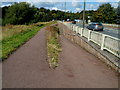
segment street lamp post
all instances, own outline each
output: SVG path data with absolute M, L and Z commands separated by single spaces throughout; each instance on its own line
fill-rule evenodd
M 84 5 L 83 16 L 83 29 L 85 26 L 85 10 L 86 0 L 84 0 Z
M 66 18 L 66 0 L 65 1 L 65 20 Z

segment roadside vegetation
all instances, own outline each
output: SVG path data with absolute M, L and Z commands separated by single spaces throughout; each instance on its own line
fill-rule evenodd
M 7 25 L 2 28 L 2 36 L 4 37 L 0 38 L 0 43 L 2 46 L 1 48 L 0 46 L 0 50 L 2 50 L 2 54 L 0 58 L 3 60 L 7 58 L 8 58 L 9 55 L 19 47 L 35 35 L 42 27 L 53 24 L 53 23 L 57 23 L 55 22 L 48 22 L 50 23 L 44 22 L 42 22 L 37 23 L 29 25 Z
M 2 17 L 1 16 L 0 19 L 1 22 L 1 17 L 2 19 L 2 25 L 11 24 L 17 25 L 17 24 L 21 25 L 19 24 L 29 24 L 39 22 L 46 22 L 54 20 L 65 20 L 69 19 L 71 21 L 75 19 L 81 19 L 82 21 L 83 17 L 83 11 L 79 12 L 66 12 L 58 10 L 52 10 L 41 7 L 42 8 L 38 8 L 34 6 L 29 3 L 25 2 L 18 2 L 20 3 L 15 3 L 10 6 L 8 6 L 2 7 Z M 120 16 L 120 11 L 119 13 L 120 6 L 116 7 L 118 8 L 111 7 L 113 6 L 109 3 L 103 3 L 103 4 L 99 6 L 97 10 L 86 10 L 85 13 L 85 19 L 87 23 L 88 19 L 90 19 L 92 21 L 96 21 L 96 22 L 98 21 L 104 23 L 116 23 L 119 21 L 116 19 L 120 18 L 117 16 Z M 89 16 L 90 18 L 87 17 Z
M 58 65 L 59 59 L 59 53 L 62 51 L 61 46 L 59 42 L 59 37 L 60 33 L 58 27 L 56 26 L 50 26 L 48 27 L 47 28 L 47 32 L 46 30 L 47 34 L 46 32 L 47 40 L 47 45 L 48 57 L 48 61 L 51 68 L 55 69 L 59 64 Z

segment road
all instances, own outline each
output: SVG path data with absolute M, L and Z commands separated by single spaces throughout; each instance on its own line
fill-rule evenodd
M 101 33 L 105 34 L 118 38 L 120 38 L 120 31 L 118 29 L 110 28 L 104 26 L 104 31 L 100 32 Z M 84 26 L 80 23 L 76 23 L 77 26 L 83 27 Z M 87 27 L 87 24 L 86 25 Z
M 44 28 L 39 31 L 37 35 L 36 35 L 26 43 L 22 46 L 15 52 L 6 60 L 5 60 L 2 65 L 3 75 L 2 81 L 3 79 L 3 88 L 117 88 L 118 86 L 118 77 L 114 71 L 109 68 L 97 58 L 93 55 L 89 53 L 77 45 L 72 43 L 62 36 L 60 38 L 60 42 L 62 46 L 62 52 L 60 53 L 60 57 L 59 66 L 55 69 L 50 69 L 48 63 L 47 58 L 47 54 L 46 41 L 45 32 L 46 28 Z

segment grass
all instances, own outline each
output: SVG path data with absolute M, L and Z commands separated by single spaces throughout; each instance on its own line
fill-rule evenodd
M 8 38 L 16 34 L 27 31 L 32 30 L 30 29 L 36 26 L 37 27 L 42 27 L 40 26 L 47 24 L 45 25 L 50 24 L 54 22 L 47 23 L 49 22 L 39 22 L 34 24 L 28 25 L 11 25 L 9 24 L 3 27 L 2 28 L 2 38 L 0 38 L 0 40 L 4 39 L 3 40 L 6 38 Z
M 61 46 L 59 42 L 59 29 L 57 27 L 53 26 L 49 26 L 47 29 L 47 48 L 49 60 L 49 63 L 50 67 L 55 68 L 58 66 L 59 56 L 59 52 L 63 51 L 61 50 Z
M 2 55 L 0 57 L 3 61 L 4 59 L 8 58 L 9 55 L 19 47 L 35 35 L 42 27 L 56 23 L 57 22 L 53 22 L 45 23 L 47 22 L 43 23 L 39 22 L 39 23 L 28 25 L 8 25 L 4 27 L 3 28 L 2 36 L 3 36 L 0 40 L 0 45 L 2 45 L 2 47 L 0 47 L 0 50 L 2 50 Z

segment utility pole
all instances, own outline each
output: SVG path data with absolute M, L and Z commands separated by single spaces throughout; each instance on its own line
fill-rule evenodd
M 86 0 L 84 0 L 84 5 L 83 16 L 83 29 L 85 26 L 85 12 Z
M 63 11 L 64 9 L 64 4 L 62 2 L 62 9 Z M 63 13 L 62 20 L 61 18 L 62 22 L 64 18 L 64 12 L 62 11 Z
M 65 13 L 66 11 L 66 0 L 65 1 Z
M 66 0 L 65 1 L 65 20 L 66 18 Z

